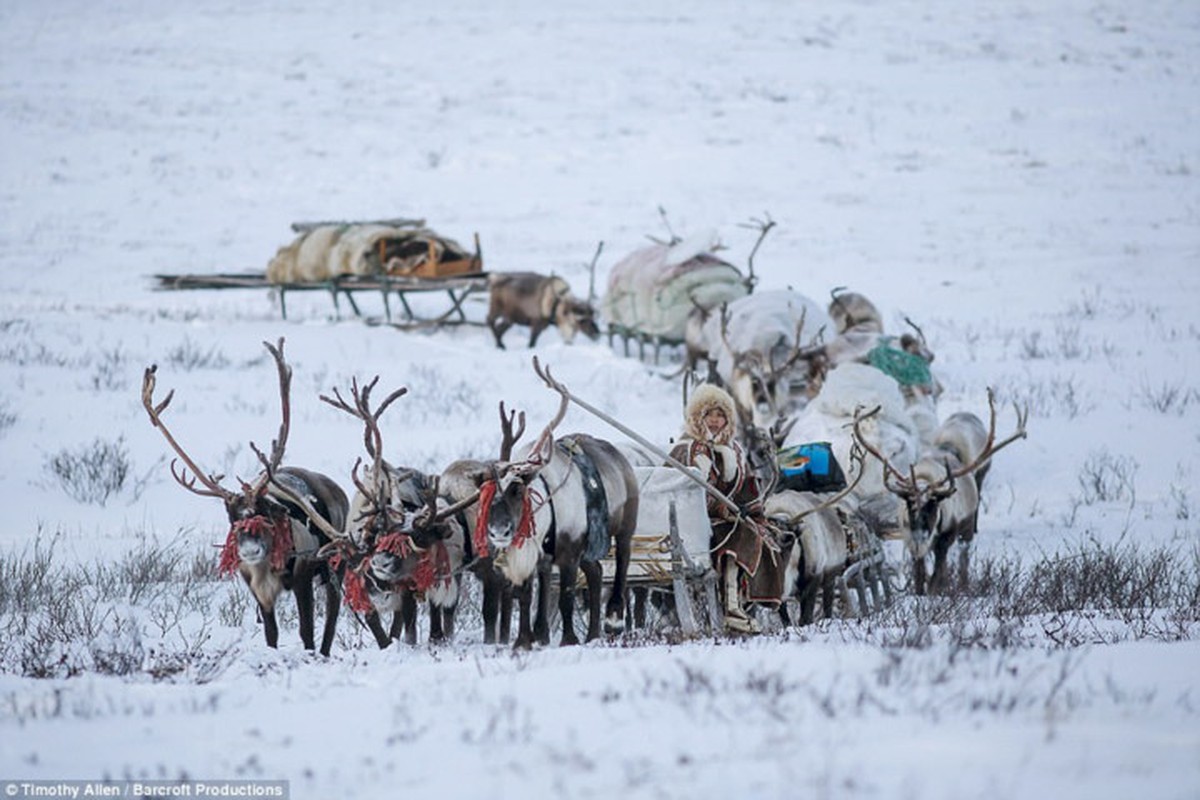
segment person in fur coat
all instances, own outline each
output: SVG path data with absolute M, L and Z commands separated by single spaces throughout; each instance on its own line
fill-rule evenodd
M 750 602 L 777 606 L 781 601 L 785 561 L 775 540 L 773 529 L 766 524 L 759 487 L 737 438 L 735 405 L 729 394 L 714 384 L 701 384 L 691 395 L 684 413 L 684 432 L 671 450 L 671 457 L 688 466 L 697 467 L 707 482 L 739 506 L 740 514 L 713 497 L 708 497 L 708 511 L 713 527 L 711 552 L 725 606 L 725 624 L 728 629 L 740 632 L 757 632 L 757 626 L 746 612 L 745 603 Z

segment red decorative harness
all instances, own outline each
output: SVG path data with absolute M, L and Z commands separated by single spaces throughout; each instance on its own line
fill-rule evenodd
M 489 546 L 487 532 L 488 517 L 492 501 L 497 490 L 496 480 L 489 480 L 482 483 L 478 505 L 480 510 L 472 540 L 476 555 L 483 558 L 489 555 Z M 523 496 L 521 517 L 511 547 L 516 548 L 521 547 L 533 534 L 532 490 L 527 489 Z
M 290 520 L 286 517 L 279 518 L 273 522 L 263 514 L 233 522 L 221 552 L 218 567 L 218 575 L 228 575 L 237 571 L 240 561 L 238 550 L 238 539 L 244 533 L 257 538 L 269 538 L 269 565 L 272 570 L 279 572 L 285 568 L 287 559 L 293 548 Z
M 443 542 L 438 542 L 422 553 L 413 574 L 412 590 L 423 596 L 438 580 L 449 586 L 453 578 L 448 549 Z M 344 603 L 352 610 L 359 613 L 366 613 L 373 610 L 367 587 L 365 574 L 370 567 L 370 557 L 365 557 L 356 565 L 345 570 L 343 581 Z M 397 531 L 383 536 L 375 546 L 375 550 L 390 553 L 401 558 L 407 558 L 416 551 L 411 536 Z M 339 569 L 341 562 L 341 554 L 337 553 L 330 561 L 332 568 Z

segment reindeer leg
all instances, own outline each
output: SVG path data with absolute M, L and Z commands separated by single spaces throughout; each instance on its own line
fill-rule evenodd
M 264 627 L 264 632 L 267 645 L 271 648 L 277 648 L 278 644 L 278 626 L 274 610 L 269 610 L 259 604 L 259 609 Z
M 971 543 L 970 539 L 964 539 L 960 543 L 958 566 L 958 579 L 960 589 L 965 589 L 968 583 L 969 573 L 970 549 Z
M 332 575 L 325 573 L 324 578 L 324 587 L 326 600 L 325 607 L 325 619 L 322 639 L 321 654 L 327 657 L 329 656 L 336 629 L 340 605 L 340 599 L 338 589 L 333 580 Z
M 558 605 L 561 619 L 562 629 L 561 646 L 576 645 L 580 643 L 574 630 L 574 617 L 575 586 L 578 575 L 578 565 L 573 562 L 565 565 L 560 565 L 559 570 L 560 577 Z M 597 617 L 599 612 L 598 602 L 594 597 L 589 601 L 597 607 Z
M 501 317 L 495 320 L 489 320 L 488 324 L 493 333 L 498 349 L 506 349 L 502 342 L 502 338 L 505 332 L 514 324 L 506 318 Z
M 799 593 L 800 613 L 800 625 L 811 625 L 814 621 L 818 586 L 817 582 L 807 579 Z
M 441 608 L 430 601 L 428 604 L 429 620 L 429 642 L 440 642 L 445 640 L 445 634 L 443 630 Z
M 914 559 L 913 566 L 913 579 L 914 593 L 917 595 L 925 595 L 927 590 L 927 565 L 924 557 Z
M 632 538 L 632 526 L 626 536 L 619 531 L 615 537 L 615 569 L 613 586 L 607 604 L 604 625 L 605 633 L 611 635 L 624 633 L 625 601 L 628 570 L 631 556 Z M 643 589 L 640 599 L 641 608 L 640 621 L 635 611 L 635 625 L 640 628 L 645 626 L 645 594 Z M 598 581 L 594 594 L 593 601 L 598 608 L 600 594 L 600 586 Z M 595 569 L 600 570 L 598 562 Z
M 935 539 L 933 546 L 934 561 L 933 572 L 930 581 L 930 587 L 932 591 L 941 591 L 946 588 L 946 563 L 948 552 L 955 539 L 954 534 L 939 534 Z
M 401 596 L 401 607 L 399 613 L 403 622 L 404 642 L 409 645 L 415 645 L 417 641 L 417 603 L 412 591 L 404 590 Z
M 373 635 L 380 649 L 384 649 L 388 647 L 391 642 L 391 638 L 382 625 L 380 615 L 376 610 L 373 609 L 365 614 L 365 623 Z
M 587 582 L 589 615 L 589 623 L 586 641 L 591 641 L 601 636 L 601 622 L 602 567 L 598 561 L 586 561 L 581 564 L 581 569 L 584 573 Z M 604 627 L 607 633 L 609 629 L 609 620 L 615 618 L 620 621 L 620 629 L 624 630 L 624 591 L 618 596 L 615 585 L 609 600 L 608 615 Z M 614 611 L 613 597 L 618 597 L 619 610 Z
M 821 577 L 820 582 L 822 593 L 822 602 L 823 618 L 828 619 L 832 619 L 834 615 L 835 587 L 835 577 L 832 575 L 826 575 Z
M 393 641 L 399 641 L 403 638 L 404 630 L 404 620 L 403 615 L 398 609 L 392 613 L 391 622 L 388 629 L 388 633 L 384 637 L 389 644 Z M 382 644 L 380 648 L 388 646 L 386 644 Z
M 533 632 L 539 644 L 548 645 L 550 637 L 549 622 L 549 608 L 550 594 L 552 590 L 551 581 L 551 572 L 552 566 L 547 559 L 538 566 L 538 581 L 537 612 Z
M 547 323 L 542 321 L 534 321 L 531 325 L 529 347 L 533 348 L 542 331 L 547 327 Z
M 314 606 L 313 575 L 311 569 L 307 566 L 298 564 L 294 570 L 293 579 L 293 590 L 296 601 L 299 620 L 300 634 L 305 650 L 315 650 L 314 633 Z
M 446 640 L 453 639 L 455 628 L 455 619 L 457 604 L 442 609 L 443 625 L 444 635 Z
M 480 577 L 482 588 L 482 614 L 484 625 L 484 643 L 489 645 L 497 642 L 497 619 L 503 591 L 500 580 L 489 567 L 487 571 Z M 511 614 L 511 594 L 510 596 L 510 610 Z
M 532 591 L 534 579 L 532 575 L 520 586 L 513 588 L 513 594 L 516 598 L 519 610 L 518 627 L 518 633 L 514 645 L 514 649 L 531 649 L 534 639 L 531 620 Z
M 498 635 L 498 639 L 501 644 L 507 644 L 510 638 L 514 595 L 513 588 L 506 580 L 499 585 L 500 599 L 500 615 Z

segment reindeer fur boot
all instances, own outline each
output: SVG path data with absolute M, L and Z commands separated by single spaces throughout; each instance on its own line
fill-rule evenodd
M 725 625 L 726 630 L 739 633 L 760 633 L 759 627 L 748 615 L 741 605 L 739 589 L 739 571 L 736 561 L 732 558 L 726 558 L 724 565 Z

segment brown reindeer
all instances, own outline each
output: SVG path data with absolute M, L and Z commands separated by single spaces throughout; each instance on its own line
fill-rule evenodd
M 970 543 L 978 529 L 979 487 L 995 453 L 1017 440 L 1026 438 L 1027 409 L 1016 408 L 1016 430 L 1004 440 L 996 443 L 996 411 L 993 391 L 988 389 L 990 423 L 984 435 L 982 422 L 972 414 L 955 414 L 940 428 L 934 439 L 935 445 L 910 466 L 908 476 L 895 468 L 886 457 L 863 436 L 859 426 L 868 415 L 855 416 L 854 437 L 861 447 L 879 460 L 883 466 L 885 487 L 901 501 L 899 527 L 914 558 L 913 582 L 916 594 L 943 587 L 945 580 L 945 560 L 950 546 L 958 540 Z M 933 573 L 927 574 L 926 557 L 932 551 L 934 558 Z M 965 564 L 960 563 L 960 577 L 965 579 Z
M 219 564 L 219 572 L 240 574 L 256 599 L 268 647 L 277 647 L 279 633 L 274 609 L 279 595 L 290 588 L 295 594 L 304 648 L 314 650 L 314 580 L 320 577 L 326 589 L 325 620 L 320 653 L 329 655 L 338 615 L 338 591 L 326 564 L 316 556 L 318 549 L 330 541 L 329 532 L 317 525 L 307 511 L 317 512 L 330 530 L 341 531 L 349 509 L 346 495 L 330 477 L 296 467 L 280 467 L 290 427 L 290 394 L 291 370 L 284 360 L 282 337 L 275 346 L 264 341 L 277 366 L 283 419 L 269 457 L 251 444 L 265 470 L 251 482 L 242 481 L 240 493 L 222 487 L 222 476 L 206 475 L 179 445 L 161 418 L 175 394 L 173 390 L 157 405 L 153 402 L 157 365 L 145 369 L 141 399 L 153 425 L 159 429 L 184 466 L 172 460 L 170 470 L 177 483 L 195 494 L 222 499 L 231 525 Z
M 498 348 L 505 349 L 502 339 L 505 332 L 515 324 L 530 326 L 529 347 L 534 347 L 539 336 L 550 325 L 557 326 L 564 342 L 570 344 L 578 332 L 593 340 L 597 339 L 600 333 L 595 320 L 595 309 L 589 304 L 573 296 L 566 281 L 556 276 L 546 276 L 531 272 L 492 273 L 489 277 L 489 307 L 486 322 L 493 333 Z

